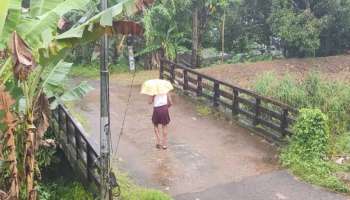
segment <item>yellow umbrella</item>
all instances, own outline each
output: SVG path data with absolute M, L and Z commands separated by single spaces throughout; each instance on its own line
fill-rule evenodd
M 173 90 L 173 86 L 172 85 L 169 81 L 158 79 L 152 79 L 154 80 L 149 80 L 143 83 L 141 90 L 141 93 L 144 94 L 154 96 L 152 95 L 166 94 L 170 91 Z

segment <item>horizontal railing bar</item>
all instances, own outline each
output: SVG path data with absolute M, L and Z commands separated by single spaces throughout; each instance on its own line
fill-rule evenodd
M 181 65 L 182 64 L 177 64 L 165 59 L 162 59 L 162 61 L 176 66 L 178 68 L 180 68 L 194 74 L 199 75 L 206 79 L 214 82 L 218 82 L 218 83 L 233 89 L 237 90 L 241 93 L 243 93 L 251 96 L 255 98 L 259 98 L 267 103 L 271 103 L 271 104 L 279 106 L 285 109 L 288 109 L 290 112 L 297 113 L 299 112 L 295 109 L 286 104 L 276 100 L 270 98 L 265 96 L 262 96 L 252 91 L 245 89 L 239 87 L 214 78 L 210 76 L 203 74 L 195 70 Z
M 255 102 L 253 102 L 247 99 L 241 97 L 237 97 L 238 102 L 242 104 L 254 107 L 255 106 Z
M 270 116 L 279 120 L 280 120 L 282 119 L 282 115 L 281 114 L 271 110 L 262 106 L 260 107 L 261 113 L 262 113 Z
M 259 119 L 259 123 L 261 123 L 261 124 L 266 126 L 276 131 L 280 131 L 280 127 L 279 126 L 275 124 L 260 118 Z
M 244 115 L 253 120 L 255 116 L 254 115 L 254 114 L 250 112 L 243 109 L 239 109 L 239 111 L 238 109 L 239 113 Z

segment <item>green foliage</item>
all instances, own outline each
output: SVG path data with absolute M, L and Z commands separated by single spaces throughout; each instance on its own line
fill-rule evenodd
M 189 40 L 184 37 L 185 35 L 184 30 L 180 29 L 182 28 L 181 21 L 176 20 L 180 17 L 184 10 L 186 10 L 189 3 L 188 1 L 183 2 L 171 1 L 165 1 L 164 3 L 160 3 L 154 6 L 147 11 L 146 12 L 143 19 L 145 30 L 146 45 L 149 46 L 147 49 L 151 51 L 158 48 L 162 48 L 165 52 L 165 54 L 169 59 L 174 60 L 176 57 L 178 52 L 184 48 L 184 43 Z
M 55 164 L 60 160 L 54 155 L 58 152 L 57 151 L 56 147 L 40 146 L 37 153 L 37 161 L 39 169 L 41 170 L 51 165 Z M 56 140 L 54 133 L 50 130 L 45 133 L 44 138 L 45 140 L 49 139 L 50 140 Z
M 309 182 L 315 184 L 327 187 L 333 190 L 341 192 L 349 192 L 349 188 L 334 175 L 337 170 L 337 166 L 329 161 L 327 156 L 330 142 L 330 135 L 328 127 L 327 117 L 318 109 L 301 109 L 300 114 L 294 127 L 294 133 L 291 138 L 288 146 L 283 150 L 280 158 L 283 166 L 288 167 L 292 170 L 292 172 Z
M 240 53 L 246 53 L 250 50 L 246 48 L 252 43 L 256 43 L 280 48 L 284 50 L 284 55 L 290 57 L 319 56 L 332 55 L 344 52 L 349 49 L 350 21 L 350 0 L 331 1 L 327 0 L 312 0 L 308 1 L 290 0 L 243 0 L 241 1 L 228 1 L 226 10 L 229 10 L 226 15 L 225 32 L 225 50 Z M 209 27 L 204 35 L 203 45 L 205 48 L 214 47 L 220 50 L 221 42 L 221 36 L 220 31 L 222 26 L 220 17 L 224 11 L 219 9 L 219 12 L 214 12 L 210 13 Z
M 290 148 L 288 152 L 289 153 L 299 157 L 302 159 L 310 160 L 315 159 L 325 159 L 327 155 L 329 140 L 330 136 L 329 131 L 327 124 L 327 117 L 318 109 L 301 109 L 299 116 L 295 125 L 294 126 L 294 132 L 295 132 L 292 136 L 289 147 Z M 287 164 L 289 162 L 283 162 Z
M 337 82 L 323 81 L 318 73 L 310 72 L 303 81 L 298 81 L 294 78 L 288 75 L 279 80 L 274 73 L 267 73 L 258 78 L 253 88 L 260 94 L 272 97 L 297 108 L 320 108 L 329 118 L 330 124 L 329 124 L 332 135 L 339 135 L 349 130 L 350 116 L 350 110 L 348 106 L 350 103 L 350 87 L 346 84 Z
M 287 47 L 290 51 L 295 51 L 289 53 L 291 54 L 295 53 L 303 55 L 314 56 L 316 51 L 320 46 L 320 35 L 322 26 L 322 21 L 313 15 L 310 10 L 306 10 L 302 12 L 294 10 L 294 7 L 290 0 L 274 0 L 272 4 L 272 14 L 270 17 L 271 28 L 273 33 L 278 37 L 282 39 L 286 43 Z
M 52 148 L 44 147 L 40 147 L 37 153 L 37 162 L 40 169 L 41 169 L 50 165 L 53 160 L 54 156 L 55 152 L 56 154 L 56 149 Z
M 346 133 L 344 133 L 337 137 L 335 142 L 334 143 L 332 150 L 333 151 L 332 154 L 339 155 L 349 155 L 350 153 L 350 133 L 348 132 Z
M 271 13 L 269 20 L 273 34 L 281 39 L 284 43 L 285 49 L 288 56 L 303 56 L 328 55 L 342 52 L 343 51 L 348 48 L 348 39 L 347 39 L 350 33 L 350 24 L 348 23 L 350 20 L 350 1 L 348 0 L 333 1 L 323 0 L 311 0 L 306 2 L 302 2 L 295 0 L 273 0 Z
M 74 65 L 71 70 L 69 74 L 70 76 L 75 77 L 94 78 L 98 77 L 100 74 L 100 68 L 99 63 L 89 63 L 91 64 L 78 65 Z M 117 64 L 112 64 L 109 69 L 111 74 L 115 74 L 129 72 L 129 65 L 128 61 L 124 56 L 123 58 L 122 56 L 118 58 Z M 136 66 L 137 70 L 142 70 L 142 66 Z
M 150 189 L 141 188 L 135 185 L 129 178 L 126 174 L 119 173 L 118 176 L 118 180 L 120 185 L 121 195 L 120 200 L 172 200 L 172 198 L 166 194 L 162 192 L 156 190 Z
M 255 42 L 250 44 L 249 44 L 247 48 L 245 53 L 239 53 L 234 55 L 229 61 L 227 62 L 233 64 L 237 63 L 252 62 L 265 61 L 270 60 L 283 58 L 282 52 L 281 52 L 277 50 L 270 49 L 265 45 L 261 45 Z
M 87 191 L 85 189 L 79 182 L 69 182 L 61 180 L 55 183 L 43 184 L 39 185 L 37 189 L 38 189 L 39 195 L 39 200 L 89 200 L 93 200 L 93 196 Z
M 211 107 L 201 104 L 198 104 L 196 107 L 196 111 L 198 114 L 199 115 L 204 117 L 209 116 L 212 112 L 212 111 Z
M 93 63 L 91 64 L 81 65 L 77 65 L 73 66 L 69 74 L 70 76 L 75 77 L 93 78 L 98 77 L 99 75 L 99 68 L 97 64 Z
M 0 14 L 1 12 L 0 17 L 0 36 L 1 36 L 5 22 L 6 19 L 6 15 L 8 11 L 10 3 L 10 0 L 4 0 L 0 5 Z

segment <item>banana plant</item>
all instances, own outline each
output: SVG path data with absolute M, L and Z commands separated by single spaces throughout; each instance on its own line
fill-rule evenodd
M 81 19 L 80 23 L 62 34 L 57 33 L 58 25 L 63 15 L 74 10 L 79 10 L 87 12 L 97 5 L 92 1 L 88 0 L 32 0 L 30 6 L 29 12 L 23 12 L 21 6 L 21 0 L 5 0 L 5 4 L 1 3 L 0 12 L 0 47 L 11 49 L 12 53 L 12 58 L 8 58 L 5 63 L 0 69 L 0 83 L 3 87 L 10 81 L 15 82 L 17 86 L 21 91 L 20 103 L 22 118 L 21 123 L 25 130 L 21 133 L 17 133 L 24 139 L 23 156 L 24 154 L 23 166 L 18 166 L 25 176 L 18 180 L 24 180 L 27 200 L 32 200 L 37 199 L 35 173 L 37 168 L 36 157 L 36 151 L 43 135 L 48 127 L 48 122 L 49 118 L 48 109 L 49 104 L 47 98 L 55 96 L 57 100 L 50 106 L 54 106 L 61 101 L 68 100 L 73 100 L 82 96 L 92 88 L 83 83 L 67 92 L 62 91 L 62 83 L 72 64 L 63 62 L 63 60 L 67 51 L 77 45 L 97 40 L 105 33 L 113 33 L 112 26 L 114 19 L 119 19 L 126 15 L 132 15 L 146 8 L 152 0 L 124 0 L 112 7 L 88 19 Z M 17 199 L 18 195 L 9 193 L 11 199 Z M 12 45 L 7 46 L 8 42 Z
M 0 111 L 4 112 L 4 117 L 1 122 L 5 125 L 5 131 L 3 134 L 0 130 L 0 138 L 4 138 L 4 144 L 0 144 L 0 169 L 2 169 L 1 163 L 7 163 L 10 170 L 10 181 L 9 185 L 8 192 L 6 193 L 0 190 L 0 199 L 11 199 L 8 197 L 14 198 L 18 198 L 19 192 L 18 175 L 17 160 L 16 153 L 15 136 L 16 122 L 16 118 L 12 111 L 12 107 L 15 103 L 15 101 L 8 92 L 5 91 L 5 88 L 0 86 Z M 2 151 L 6 150 L 6 155 L 2 155 Z

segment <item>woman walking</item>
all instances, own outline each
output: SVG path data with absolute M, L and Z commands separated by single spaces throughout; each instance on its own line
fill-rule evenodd
M 169 81 L 157 79 L 153 80 L 149 80 L 145 82 L 142 86 L 141 93 L 149 95 L 150 97 L 149 103 L 153 105 L 153 109 L 152 122 L 154 126 L 154 130 L 156 139 L 156 148 L 160 149 L 164 149 L 164 150 L 168 148 L 168 125 L 170 121 L 169 111 L 169 107 L 172 105 L 172 101 L 171 97 L 168 93 L 174 88 Z
M 167 149 L 168 143 L 168 127 L 167 127 L 170 121 L 169 111 L 168 109 L 172 104 L 171 96 L 168 94 L 159 94 L 161 95 L 156 95 L 151 97 L 150 102 L 150 104 L 153 104 L 153 110 L 152 121 L 154 126 L 154 130 L 156 138 L 156 148 L 161 149 Z M 160 129 L 160 125 L 161 127 L 161 132 Z

